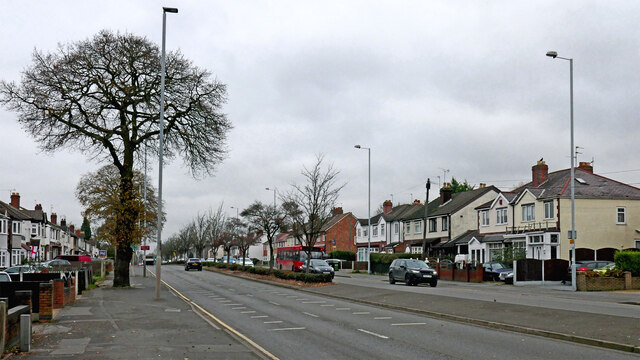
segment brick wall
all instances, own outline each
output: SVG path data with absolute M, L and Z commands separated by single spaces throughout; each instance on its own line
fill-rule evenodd
M 39 299 L 40 303 L 39 310 L 39 321 L 48 321 L 52 320 L 53 310 L 53 283 L 40 283 Z
M 31 290 L 18 290 L 20 291 L 15 291 L 15 294 L 16 306 L 24 305 L 28 305 L 29 307 L 29 313 L 31 316 L 32 312 L 32 304 L 31 300 L 32 292 Z
M 64 280 L 60 279 L 55 279 L 57 280 L 53 280 L 53 308 L 56 309 L 62 308 L 64 305 Z
M 357 252 L 356 246 L 353 243 L 353 239 L 356 233 L 355 226 L 358 220 L 350 213 L 329 229 L 326 233 L 326 249 L 327 253 L 336 250 Z M 333 240 L 336 239 L 336 247 L 333 246 Z
M 599 277 L 587 278 L 584 272 L 578 272 L 576 275 L 576 286 L 578 291 L 610 291 L 621 290 L 640 289 L 640 277 L 631 277 L 631 273 L 625 273 L 625 278 Z

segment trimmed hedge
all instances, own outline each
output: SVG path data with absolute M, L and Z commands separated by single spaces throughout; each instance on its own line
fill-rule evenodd
M 413 258 L 423 259 L 421 255 L 417 254 L 403 253 L 395 253 L 391 254 L 381 253 L 371 253 L 370 256 L 372 264 L 391 264 L 395 259 L 400 258 L 410 259 Z
M 332 282 L 331 274 L 309 274 L 297 272 L 284 271 L 266 268 L 258 267 L 242 266 L 237 264 L 217 263 L 205 262 L 202 266 L 212 266 L 218 268 L 233 270 L 238 270 L 261 275 L 274 276 L 277 278 L 288 280 L 294 280 L 309 283 L 317 283 Z
M 346 261 L 355 261 L 356 259 L 356 254 L 355 252 L 347 251 L 343 251 L 337 250 L 328 253 L 329 257 L 329 258 L 345 260 Z
M 640 276 L 640 252 L 634 251 L 619 251 L 615 253 L 614 258 L 615 265 L 617 270 L 627 271 L 631 272 L 632 276 Z

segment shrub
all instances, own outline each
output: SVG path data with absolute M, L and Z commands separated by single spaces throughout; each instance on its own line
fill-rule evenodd
M 203 262 L 202 261 L 202 266 L 206 266 L 208 267 L 215 266 L 215 262 L 207 261 Z
M 328 254 L 330 258 L 346 260 L 347 261 L 355 261 L 356 259 L 356 254 L 355 252 L 347 251 L 343 251 L 337 250 L 329 253 Z
M 403 258 L 407 259 L 414 258 L 418 258 L 422 259 L 422 256 L 420 254 L 398 253 L 391 254 L 381 253 L 371 253 L 370 256 L 372 265 L 375 264 L 389 264 L 397 258 Z
M 617 251 L 614 256 L 614 261 L 616 265 L 616 269 L 624 271 L 628 271 L 632 273 L 632 276 L 640 276 L 640 252 L 634 251 Z

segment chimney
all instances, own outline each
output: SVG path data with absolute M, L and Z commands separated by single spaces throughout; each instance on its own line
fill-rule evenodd
M 66 227 L 66 219 L 64 218 L 62 218 L 60 222 L 61 227 Z
M 486 183 L 480 183 L 479 186 L 479 188 L 485 188 L 486 187 Z
M 532 175 L 533 187 L 537 187 L 546 181 L 548 177 L 548 167 L 544 161 L 540 160 L 541 161 L 538 161 L 536 165 L 532 166 Z
M 35 209 L 35 210 L 39 210 L 42 211 L 42 205 L 40 204 L 36 204 Z
M 16 192 L 12 192 L 11 195 L 11 200 L 10 204 L 15 208 L 19 209 L 20 205 L 20 194 Z
M 343 208 L 341 207 L 335 207 L 334 209 L 333 207 L 332 214 L 334 216 L 343 214 Z
M 421 203 L 419 199 L 415 199 L 413 202 L 413 204 L 420 204 Z
M 451 199 L 452 197 L 453 189 L 452 191 L 450 183 L 444 183 L 442 188 L 440 190 L 440 199 L 441 199 L 440 203 L 441 205 L 445 203 Z
M 51 223 L 56 224 L 57 224 L 57 215 L 56 213 L 52 213 L 51 216 Z
M 593 174 L 593 167 L 590 162 L 580 162 L 578 168 L 586 172 Z
M 74 234 L 75 232 L 75 227 L 72 223 L 72 225 L 70 225 L 69 230 L 71 234 Z
M 391 212 L 393 205 L 392 207 L 392 202 L 389 200 L 385 200 L 383 203 L 383 214 L 387 214 L 390 212 Z

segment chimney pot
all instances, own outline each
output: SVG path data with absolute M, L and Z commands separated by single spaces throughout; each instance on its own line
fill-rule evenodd
M 419 199 L 415 199 L 413 203 L 414 204 L 420 204 L 421 203 Z
M 586 172 L 593 174 L 593 167 L 590 162 L 580 162 L 578 168 Z
M 383 203 L 383 213 L 386 214 L 390 212 L 391 212 L 392 208 L 392 202 L 389 200 L 385 200 Z
M 39 210 L 42 211 L 42 205 L 40 204 L 36 204 L 35 209 L 35 210 Z
M 440 190 L 440 203 L 441 205 L 445 203 L 451 199 L 453 192 L 450 183 L 444 183 L 442 188 Z
M 343 214 L 343 208 L 341 207 L 335 207 L 334 209 L 333 207 L 332 213 L 334 216 Z
M 57 215 L 56 213 L 52 213 L 51 216 L 51 221 L 53 224 L 57 224 Z
M 11 195 L 11 200 L 10 204 L 15 208 L 18 209 L 20 208 L 20 194 L 16 192 L 12 192 Z
M 537 187 L 546 181 L 548 177 L 548 167 L 544 161 L 538 161 L 536 165 L 532 166 L 532 183 L 534 187 Z

